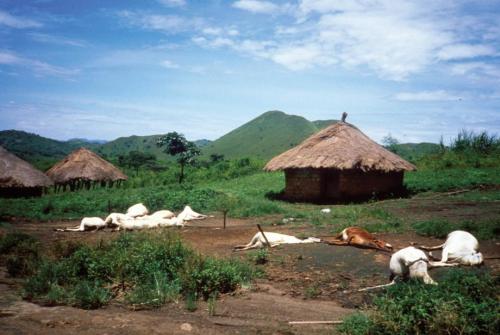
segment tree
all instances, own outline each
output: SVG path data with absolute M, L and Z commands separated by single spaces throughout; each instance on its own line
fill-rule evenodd
M 141 166 L 154 167 L 156 160 L 156 155 L 149 153 L 145 153 L 138 151 L 132 151 L 128 153 L 128 155 L 119 157 L 119 162 L 124 165 L 135 170 L 137 176 L 138 171 Z
M 196 157 L 200 155 L 200 151 L 196 145 L 192 142 L 187 140 L 183 135 L 176 132 L 171 132 L 158 138 L 157 143 L 158 147 L 165 147 L 164 152 L 172 156 L 176 157 L 177 161 L 180 165 L 179 183 L 182 183 L 184 176 L 184 171 L 185 165 L 195 163 Z
M 390 151 L 394 153 L 398 154 L 398 147 L 399 141 L 389 133 L 389 134 L 382 139 L 382 144 Z

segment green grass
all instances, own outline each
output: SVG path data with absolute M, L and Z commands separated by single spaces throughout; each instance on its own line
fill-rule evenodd
M 183 297 L 189 300 L 194 296 L 207 299 L 213 294 L 226 293 L 236 290 L 241 284 L 250 282 L 256 272 L 250 264 L 234 259 L 218 259 L 199 255 L 184 245 L 176 235 L 164 232 L 146 233 L 137 233 L 121 234 L 117 239 L 110 242 L 102 242 L 95 246 L 75 245 L 64 248 L 59 247 L 59 252 L 54 252 L 55 258 L 44 258 L 38 262 L 34 274 L 28 277 L 24 286 L 24 298 L 48 305 L 65 304 L 87 309 L 99 308 L 118 296 L 119 291 L 124 293 L 124 301 L 136 308 L 146 308 L 157 307 Z
M 451 232 L 455 230 L 464 230 L 472 233 L 477 238 L 481 240 L 491 239 L 500 237 L 500 219 L 485 220 L 476 222 L 470 221 L 462 221 L 455 224 L 443 219 L 438 220 L 430 220 L 417 222 L 412 225 L 413 229 L 420 235 L 426 236 L 430 236 L 438 238 L 444 238 Z
M 389 288 L 375 299 L 373 304 L 366 314 L 357 313 L 345 319 L 345 323 L 339 327 L 338 331 L 342 334 L 364 335 L 381 334 L 497 334 L 500 327 L 499 308 L 497 292 L 500 287 L 500 282 L 479 270 L 467 270 L 455 269 L 450 271 L 445 275 L 437 286 L 423 284 L 415 280 L 407 283 L 400 283 Z

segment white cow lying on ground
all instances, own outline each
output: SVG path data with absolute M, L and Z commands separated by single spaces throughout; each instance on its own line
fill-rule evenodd
M 127 216 L 126 214 L 118 213 L 111 213 L 106 217 L 104 221 L 105 221 L 106 225 L 111 227 L 111 226 L 115 227 L 119 226 L 120 220 L 125 220 L 132 217 Z
M 398 251 L 392 255 L 389 263 L 390 271 L 390 278 L 391 282 L 387 284 L 370 287 L 358 290 L 359 291 L 364 291 L 379 288 L 390 286 L 396 284 L 396 277 L 405 280 L 409 278 L 415 278 L 422 279 L 425 284 L 431 284 L 438 285 L 428 274 L 428 267 L 454 266 L 458 264 L 442 264 L 439 262 L 433 262 L 429 261 L 426 254 L 421 250 L 410 246 Z
M 149 212 L 147 208 L 141 203 L 139 203 L 132 206 L 127 210 L 126 215 L 133 218 L 143 216 L 149 214 Z
M 82 231 L 98 230 L 102 229 L 106 227 L 106 225 L 105 221 L 98 217 L 86 217 L 81 220 L 81 224 L 75 227 L 60 229 L 56 229 L 56 231 Z
M 135 230 L 148 229 L 160 227 L 178 226 L 181 227 L 183 226 L 183 221 L 175 217 L 166 219 L 156 216 L 151 216 L 147 215 L 139 217 L 133 218 L 129 217 L 125 215 L 117 218 L 117 226 L 116 230 Z
M 458 263 L 464 265 L 480 265 L 483 261 L 483 255 L 478 251 L 479 247 L 479 244 L 476 238 L 471 234 L 465 231 L 458 231 L 460 230 L 451 232 L 448 236 L 446 240 L 443 244 L 433 247 L 420 246 L 421 249 L 428 250 L 437 250 L 443 248 L 441 261 L 433 263 L 434 265 L 449 263 Z M 429 253 L 430 257 L 434 259 L 431 252 Z
M 185 206 L 185 207 L 182 212 L 176 216 L 184 221 L 198 220 L 207 218 L 209 216 L 202 214 L 198 213 L 192 210 L 192 209 L 189 205 Z
M 154 217 L 164 219 L 170 219 L 175 217 L 175 214 L 172 212 L 168 210 L 159 210 L 150 215 L 152 217 Z
M 309 243 L 317 243 L 321 242 L 321 239 L 310 237 L 306 239 L 302 240 L 294 236 L 277 233 L 271 232 L 264 232 L 265 236 L 270 244 L 271 248 L 281 244 L 286 244 Z M 258 248 L 262 248 L 266 245 L 266 241 L 263 236 L 261 232 L 257 232 L 248 244 L 235 246 L 232 251 L 239 251 Z

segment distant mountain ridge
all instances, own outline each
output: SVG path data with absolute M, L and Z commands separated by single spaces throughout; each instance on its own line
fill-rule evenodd
M 334 120 L 322 120 L 310 121 L 300 116 L 286 114 L 280 111 L 269 111 L 251 120 L 214 141 L 204 140 L 195 141 L 202 151 L 202 159 L 208 159 L 211 154 L 223 155 L 227 159 L 250 157 L 263 159 L 267 160 L 297 145 L 314 133 L 338 121 Z M 112 158 L 127 154 L 132 151 L 138 151 L 155 154 L 158 160 L 166 161 L 173 159 L 167 155 L 155 144 L 159 135 L 121 137 L 109 142 L 98 140 L 90 140 L 77 138 L 66 141 L 58 141 L 27 132 L 14 130 L 0 131 L 0 145 L 11 152 L 28 161 L 33 162 L 42 160 L 47 162 L 46 167 L 51 162 L 61 159 L 76 148 L 85 147 L 107 158 Z M 413 160 L 420 158 L 423 154 L 435 152 L 439 146 L 432 143 L 405 144 L 397 144 L 395 148 L 396 153 L 406 159 Z

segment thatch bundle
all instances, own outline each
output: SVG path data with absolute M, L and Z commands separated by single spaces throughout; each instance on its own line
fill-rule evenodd
M 0 146 L 0 189 L 2 194 L 7 195 L 40 195 L 42 188 L 53 185 L 52 180 L 46 175 L 32 166 L 32 165 L 16 156 Z
M 126 180 L 127 176 L 116 167 L 88 149 L 80 148 L 70 154 L 47 171 L 47 175 L 52 178 L 57 185 L 69 185 L 72 190 L 80 188 L 84 186 L 90 188 L 91 184 L 101 183 L 104 186 L 107 182 L 111 186 L 113 182 Z
M 291 169 L 320 168 L 342 170 L 351 170 L 393 172 L 416 170 L 415 166 L 393 153 L 387 150 L 369 138 L 357 128 L 345 122 L 338 122 L 313 135 L 297 146 L 275 157 L 267 163 L 264 169 L 267 171 L 273 171 Z

